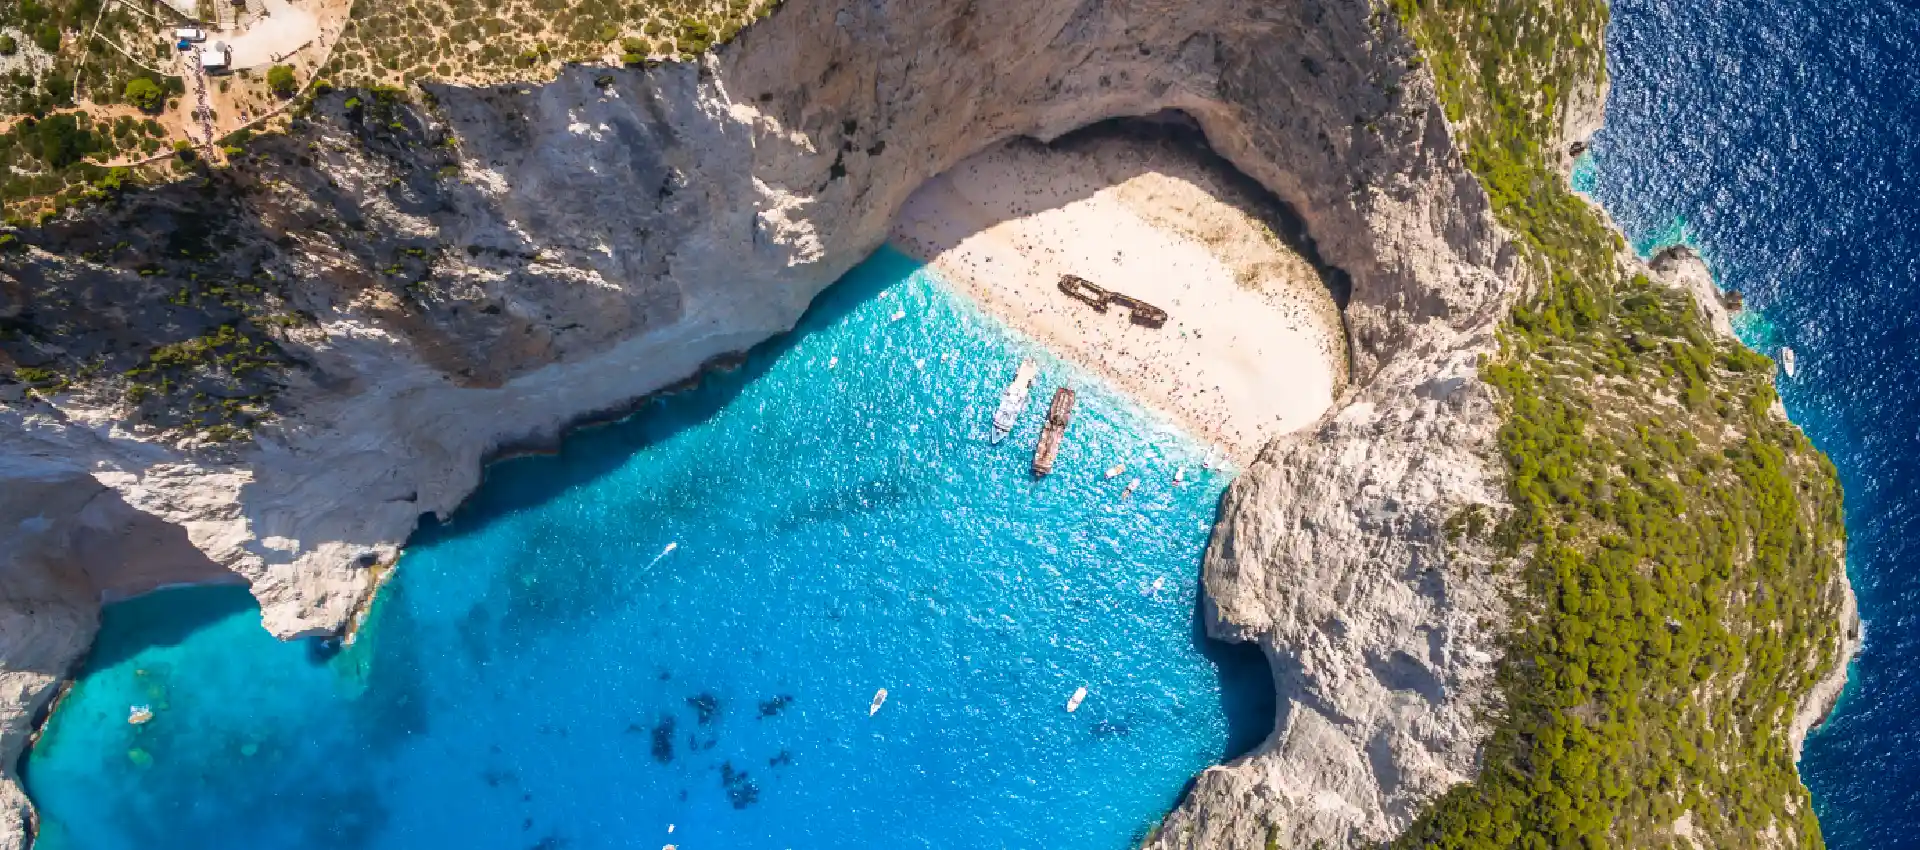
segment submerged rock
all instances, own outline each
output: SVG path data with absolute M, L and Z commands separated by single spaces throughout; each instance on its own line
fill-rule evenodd
M 783 694 L 770 700 L 762 701 L 759 706 L 759 717 L 764 718 L 776 716 L 794 701 L 794 696 Z
M 710 692 L 704 692 L 688 698 L 686 702 L 694 710 L 698 724 L 703 726 L 710 725 L 719 712 L 719 698 Z
M 663 764 L 671 763 L 674 757 L 674 745 L 673 741 L 676 724 L 676 719 L 670 715 L 662 717 L 660 721 L 654 726 L 651 735 L 651 754 L 656 761 Z

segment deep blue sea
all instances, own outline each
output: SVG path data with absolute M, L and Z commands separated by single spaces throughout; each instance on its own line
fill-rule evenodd
M 909 260 L 884 250 L 822 296 L 796 333 L 755 352 L 745 366 L 654 402 L 624 422 L 575 433 L 558 454 L 496 463 L 470 504 L 411 543 L 355 642 L 330 657 L 318 643 L 273 641 L 243 590 L 171 591 L 108 608 L 98 648 L 26 763 L 27 787 L 42 811 L 45 850 L 195 848 L 718 848 L 1126 848 L 1161 818 L 1196 772 L 1255 744 L 1271 725 L 1273 689 L 1259 652 L 1211 645 L 1198 632 L 1197 569 L 1227 473 L 1200 471 L 1203 448 L 982 316 Z M 1047 397 L 1061 383 L 1080 390 L 1078 411 L 1054 475 L 1035 483 L 1026 471 Z M 1012 439 L 996 447 L 985 438 L 992 406 L 1024 355 L 1044 363 L 1031 409 Z M 143 726 L 126 722 L 136 704 L 154 712 Z M 1080 686 L 1089 694 L 1075 714 L 1064 706 Z M 872 717 L 869 702 L 881 687 L 891 695 Z
M 1835 717 L 1809 739 L 1801 765 L 1831 847 L 1855 850 L 1920 847 L 1920 186 L 1920 2 L 1899 0 L 1615 0 L 1608 44 L 1614 86 L 1606 124 L 1580 177 L 1643 250 L 1683 240 L 1706 255 L 1723 286 L 1743 293 L 1751 313 L 1739 324 L 1749 343 L 1771 355 L 1784 343 L 1798 354 L 1798 378 L 1781 384 L 1788 412 L 1837 463 L 1846 490 L 1850 569 L 1868 625 L 1867 643 Z

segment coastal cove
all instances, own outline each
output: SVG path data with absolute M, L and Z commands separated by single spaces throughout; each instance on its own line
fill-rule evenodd
M 739 367 L 651 401 L 628 419 L 572 433 L 555 455 L 504 459 L 456 516 L 415 536 L 353 643 L 334 654 L 314 639 L 281 643 L 259 627 L 257 610 L 237 588 L 169 591 L 108 608 L 96 650 L 26 761 L 25 782 L 42 814 L 39 847 L 244 846 L 416 846 L 429 839 L 476 847 L 610 847 L 652 842 L 725 847 L 1137 844 L 1202 768 L 1251 749 L 1267 734 L 1276 708 L 1266 661 L 1256 649 L 1213 643 L 1200 634 L 1198 563 L 1228 471 L 1202 469 L 1204 449 L 1091 377 L 1020 340 L 907 258 L 885 249 L 822 295 L 794 333 L 754 350 Z M 986 417 L 1021 356 L 1042 362 L 1041 386 L 1073 385 L 1081 400 L 1058 471 L 1035 483 L 1025 472 L 1040 403 L 1005 444 L 987 442 Z M 882 686 L 891 695 L 871 718 L 867 701 Z M 1077 686 L 1089 692 L 1075 713 L 1062 708 Z M 150 707 L 151 721 L 127 723 L 133 705 Z

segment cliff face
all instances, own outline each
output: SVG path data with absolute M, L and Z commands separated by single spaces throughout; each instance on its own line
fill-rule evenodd
M 1347 845 L 1390 837 L 1439 791 L 1474 774 L 1504 609 L 1488 552 L 1445 531 L 1501 503 L 1494 403 L 1475 366 L 1517 291 L 1510 249 L 1455 151 L 1425 71 L 1409 71 L 1410 46 L 1363 0 L 976 2 L 794 0 L 701 63 L 635 71 L 571 68 L 553 82 L 478 89 L 430 86 L 431 101 L 382 110 L 336 92 L 286 138 L 264 140 L 230 173 L 123 197 L 116 205 L 23 234 L 30 248 L 0 257 L 0 317 L 65 329 L 8 350 L 20 362 L 140 361 L 142 336 L 237 321 L 272 339 L 270 366 L 241 375 L 269 411 L 250 442 L 214 445 L 146 427 L 112 380 L 42 399 L 0 386 L 0 764 L 14 764 L 29 720 L 91 640 L 97 600 L 177 581 L 248 581 L 273 633 L 288 636 L 336 630 L 371 590 L 369 566 L 392 559 L 423 513 L 447 514 L 478 484 L 481 459 L 507 446 L 553 440 L 570 421 L 621 407 L 791 326 L 813 296 L 880 245 L 899 206 L 920 183 L 992 143 L 1022 134 L 1046 140 L 1102 119 L 1180 109 L 1199 123 L 1215 150 L 1300 213 L 1323 261 L 1349 275 L 1353 387 L 1322 428 L 1271 445 L 1230 494 L 1205 567 L 1213 634 L 1260 644 L 1274 664 L 1282 709 L 1275 734 L 1256 755 L 1208 772 L 1154 840 L 1161 848 Z M 255 281 L 296 321 L 283 326 L 181 306 L 193 284 L 215 274 Z M 203 246 L 148 253 L 128 232 L 158 240 L 182 221 L 214 222 Z M 26 803 L 1 781 L 0 847 L 8 846 Z

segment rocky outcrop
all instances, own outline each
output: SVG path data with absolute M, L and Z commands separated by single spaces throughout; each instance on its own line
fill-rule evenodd
M 1693 250 L 1684 246 L 1673 246 L 1662 251 L 1647 265 L 1655 277 L 1670 286 L 1689 293 L 1702 320 L 1717 333 L 1729 339 L 1735 338 L 1726 301 L 1704 260 Z
M 1502 580 L 1490 568 L 1493 558 L 1463 530 L 1496 517 L 1505 498 L 1493 437 L 1499 423 L 1492 392 L 1478 378 L 1478 355 L 1491 347 L 1491 324 L 1430 328 L 1428 353 L 1396 359 L 1317 431 L 1280 440 L 1236 483 L 1227 499 L 1204 569 L 1215 637 L 1258 642 L 1273 664 L 1281 708 L 1274 735 L 1258 753 L 1202 774 L 1187 802 L 1162 826 L 1155 848 L 1360 846 L 1397 835 L 1435 795 L 1475 774 L 1484 713 L 1496 706 L 1492 669 L 1506 617 Z
M 1604 126 L 1605 110 L 1611 82 L 1602 68 L 1595 68 L 1593 75 L 1577 81 L 1569 88 L 1560 115 L 1560 149 L 1562 172 L 1569 171 L 1575 158 L 1586 150 L 1592 137 Z

